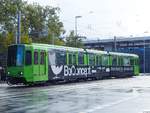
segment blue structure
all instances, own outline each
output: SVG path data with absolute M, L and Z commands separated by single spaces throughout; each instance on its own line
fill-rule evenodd
M 90 40 L 84 41 L 84 44 L 86 48 L 90 48 L 95 49 L 109 51 L 114 51 L 127 53 L 131 53 L 138 54 L 140 58 L 140 72 L 144 73 L 143 72 L 145 71 L 145 73 L 150 73 L 150 36 L 146 36 L 148 37 L 132 37 L 128 38 L 122 37 L 117 37 L 113 39 L 96 40 Z M 115 49 L 116 46 L 116 51 Z M 144 59 L 145 56 L 145 61 Z M 145 66 L 145 69 L 144 68 Z

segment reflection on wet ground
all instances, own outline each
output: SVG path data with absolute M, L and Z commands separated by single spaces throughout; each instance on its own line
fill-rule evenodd
M 10 113 L 95 113 L 106 113 L 110 112 L 115 113 L 119 113 L 121 112 L 116 110 L 120 109 L 123 109 L 127 107 L 129 103 L 131 104 L 133 100 L 143 99 L 149 97 L 150 89 L 150 76 L 141 76 L 137 77 L 120 79 L 115 79 L 96 81 L 92 81 L 76 83 L 70 83 L 66 84 L 54 85 L 39 87 L 10 87 L 6 85 L 1 85 L 0 90 L 0 113 L 5 113 L 3 112 Z M 122 108 L 115 109 L 114 107 L 117 105 L 125 104 L 126 103 L 127 105 L 122 106 Z M 128 110 L 133 110 L 132 113 L 134 113 L 134 109 L 137 107 L 133 108 L 129 107 Z M 150 106 L 145 105 L 146 107 L 150 107 Z M 138 104 L 140 103 L 138 102 L 134 102 Z M 140 110 L 144 109 L 144 107 L 140 109 Z M 110 110 L 114 109 L 114 111 Z M 144 102 L 147 104 L 149 103 Z

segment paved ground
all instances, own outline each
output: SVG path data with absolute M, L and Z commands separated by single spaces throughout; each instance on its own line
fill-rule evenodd
M 138 76 L 138 77 L 119 79 L 114 79 L 95 81 L 82 82 L 78 83 L 74 83 L 59 85 L 55 85 L 40 87 L 11 87 L 5 84 L 0 84 L 0 113 L 150 113 L 150 76 Z

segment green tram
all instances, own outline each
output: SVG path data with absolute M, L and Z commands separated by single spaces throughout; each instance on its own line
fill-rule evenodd
M 10 84 L 18 84 L 22 83 L 27 85 L 34 84 L 51 82 L 58 81 L 72 81 L 82 79 L 100 79 L 114 77 L 118 78 L 123 77 L 129 77 L 137 75 L 139 75 L 139 58 L 137 55 L 133 54 L 120 53 L 114 52 L 110 52 L 94 50 L 78 48 L 74 48 L 70 47 L 60 46 L 44 44 L 36 44 L 32 43 L 34 44 L 20 44 L 12 45 L 8 47 L 7 69 L 7 82 Z

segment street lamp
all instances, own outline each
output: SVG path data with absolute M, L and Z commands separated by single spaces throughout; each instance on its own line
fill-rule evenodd
M 17 26 L 16 39 L 16 44 L 20 44 L 21 38 L 21 11 L 17 10 Z
M 144 67 L 143 65 L 144 71 L 144 75 L 145 73 L 145 35 L 144 37 L 144 41 L 143 39 L 144 45 L 143 43 L 144 48 L 143 55 L 143 61 Z
M 114 50 L 116 53 L 117 49 L 117 45 L 116 44 L 117 38 L 118 37 L 114 36 Z
M 77 36 L 78 35 L 77 30 L 77 19 L 81 18 L 83 16 L 75 16 L 75 35 Z
M 83 16 L 75 16 L 75 46 L 77 46 L 77 40 L 78 36 L 77 29 L 77 19 L 81 18 Z

